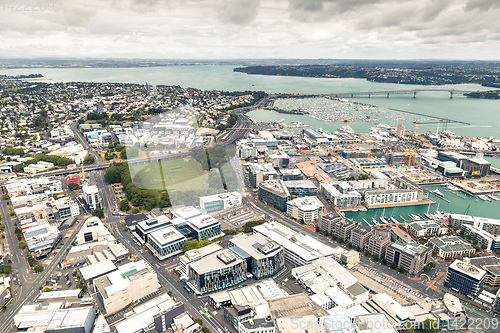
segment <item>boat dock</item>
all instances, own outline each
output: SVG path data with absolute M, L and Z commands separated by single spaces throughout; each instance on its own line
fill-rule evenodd
M 465 199 L 465 196 L 462 195 L 457 193 L 457 191 L 449 190 L 445 190 L 445 192 L 449 192 L 454 194 L 463 199 Z

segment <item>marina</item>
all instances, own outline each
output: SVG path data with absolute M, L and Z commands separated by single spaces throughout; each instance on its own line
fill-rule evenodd
M 446 217 L 448 213 L 453 213 L 492 218 L 498 218 L 498 213 L 500 210 L 500 201 L 487 197 L 491 200 L 482 200 L 475 196 L 470 195 L 459 190 L 455 195 L 449 197 L 449 200 L 441 197 L 435 196 L 436 203 L 426 205 L 404 206 L 394 207 L 385 209 L 381 208 L 370 209 L 364 212 L 360 210 L 356 212 L 350 211 L 343 212 L 346 217 L 360 223 L 370 226 L 380 226 L 385 224 L 379 222 L 381 215 L 386 220 L 390 220 L 389 223 L 403 223 L 409 220 L 429 218 L 428 217 L 441 219 Z M 423 186 L 431 192 L 436 189 L 443 193 L 446 193 L 447 187 L 443 185 L 435 186 Z

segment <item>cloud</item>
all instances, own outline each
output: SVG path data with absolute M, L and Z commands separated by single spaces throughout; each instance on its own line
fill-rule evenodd
M 500 1 L 474 0 L 226 0 L 88 0 L 81 2 L 57 0 L 53 11 L 26 13 L 0 12 L 0 56 L 80 56 L 161 58 L 266 58 L 270 57 L 287 58 L 357 58 L 388 57 L 416 58 L 431 57 L 498 58 L 500 22 Z
M 224 23 L 228 23 L 242 25 L 246 25 L 254 21 L 255 18 L 257 17 L 260 0 L 223 0 L 218 3 L 215 9 L 217 17 Z

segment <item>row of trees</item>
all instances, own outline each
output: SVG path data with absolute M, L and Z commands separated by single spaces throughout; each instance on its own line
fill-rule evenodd
M 123 191 L 125 192 L 127 199 L 134 206 L 141 206 L 146 210 L 150 210 L 156 207 L 162 208 L 171 206 L 169 195 L 167 191 L 162 191 L 157 198 L 152 191 L 140 188 L 133 183 L 127 163 L 118 163 L 107 169 L 107 170 L 104 176 L 107 182 L 111 184 L 120 183 L 122 184 Z

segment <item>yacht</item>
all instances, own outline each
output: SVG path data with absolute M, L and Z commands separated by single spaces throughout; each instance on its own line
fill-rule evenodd
M 444 197 L 444 194 L 440 191 L 438 190 L 440 189 L 436 189 L 432 191 L 432 193 L 440 197 Z

